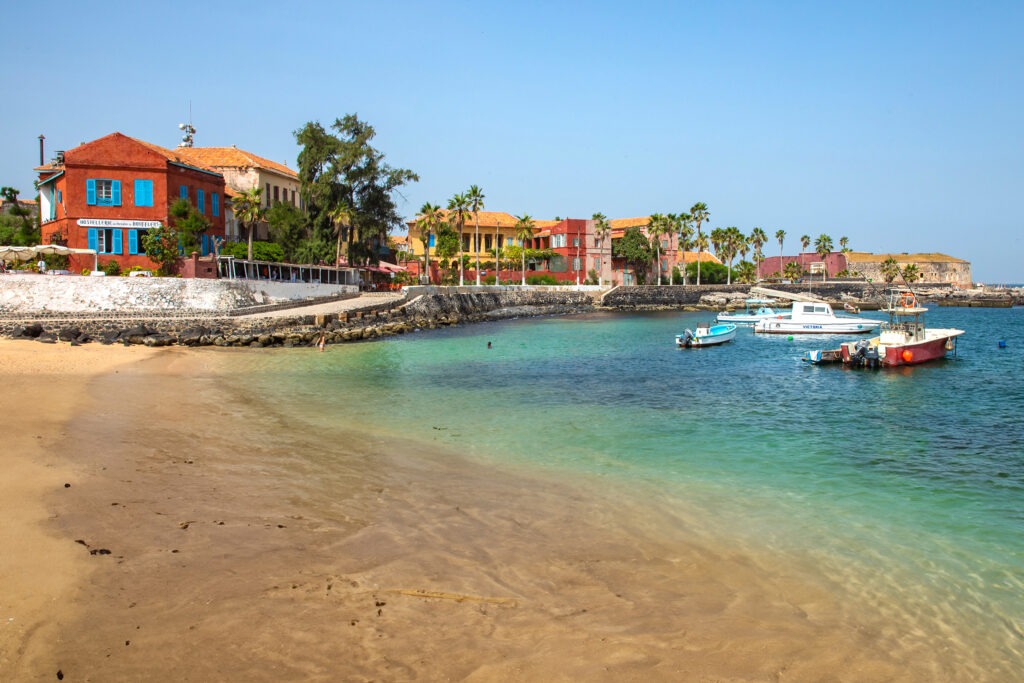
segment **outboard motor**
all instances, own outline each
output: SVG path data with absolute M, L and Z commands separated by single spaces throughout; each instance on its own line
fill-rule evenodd
M 694 338 L 694 333 L 690 329 L 686 329 L 683 334 L 681 338 L 682 345 L 686 347 L 690 347 Z

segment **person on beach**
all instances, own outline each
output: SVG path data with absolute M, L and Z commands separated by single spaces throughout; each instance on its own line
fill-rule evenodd
M 317 346 L 320 352 L 323 352 L 325 347 L 326 341 L 326 332 L 322 331 L 319 337 L 317 342 Z
M 37 269 L 40 274 L 45 274 L 46 270 L 46 262 L 44 259 L 40 259 L 37 264 Z

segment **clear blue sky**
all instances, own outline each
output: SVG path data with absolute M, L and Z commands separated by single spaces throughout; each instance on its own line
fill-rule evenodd
M 172 148 L 191 105 L 197 146 L 235 145 L 295 167 L 297 151 L 292 132 L 311 119 L 324 124 L 353 111 L 377 128 L 376 143 L 392 165 L 412 169 L 422 177 L 399 198 L 400 211 L 411 218 L 425 201 L 442 202 L 475 183 L 486 193 L 486 208 L 542 218 L 587 217 L 598 210 L 613 218 L 686 210 L 697 200 L 709 204 L 712 227 L 785 229 L 787 252 L 795 252 L 801 234 L 849 236 L 852 249 L 871 251 L 940 251 L 972 261 L 976 281 L 1024 282 L 1024 2 L 464 2 L 155 3 L 77 2 L 14 3 L 3 11 L 4 104 L 0 108 L 0 182 L 31 195 L 40 133 L 46 135 L 47 154 L 117 131 Z

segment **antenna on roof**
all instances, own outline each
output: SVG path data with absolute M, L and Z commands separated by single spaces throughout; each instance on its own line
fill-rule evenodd
M 196 130 L 192 124 L 191 101 L 189 101 L 189 123 L 179 123 L 178 126 L 184 133 L 181 141 L 178 146 L 180 148 L 189 148 L 193 147 L 194 137 Z

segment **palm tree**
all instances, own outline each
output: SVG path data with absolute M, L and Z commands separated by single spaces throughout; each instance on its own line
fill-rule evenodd
M 783 245 L 786 234 L 784 230 L 780 229 L 776 231 L 775 236 L 777 240 L 779 245 L 780 253 L 779 274 L 782 275 L 784 267 L 783 262 Z
M 849 238 L 845 236 L 841 236 L 839 240 L 839 244 L 841 248 L 842 253 L 847 253 L 851 250 L 848 247 Z
M 905 266 L 902 270 L 902 277 L 907 284 L 912 284 L 922 277 L 916 264 L 912 263 Z
M 468 197 L 464 194 L 460 193 L 453 196 L 449 201 L 447 206 L 449 214 L 448 218 L 457 226 L 459 234 L 459 280 L 460 286 L 464 286 L 464 259 L 463 252 L 464 244 L 463 231 L 466 220 L 470 211 Z
M 694 221 L 692 215 L 686 211 L 678 215 L 678 221 L 677 225 L 679 250 L 683 252 L 683 284 L 686 285 L 686 260 L 685 255 L 691 245 L 691 240 L 694 230 Z
M 611 226 L 606 217 L 603 213 L 598 212 L 591 215 L 594 222 L 594 231 L 595 237 L 600 246 L 598 250 L 599 255 L 603 253 L 605 242 L 610 234 L 611 230 Z M 602 257 L 601 265 L 598 269 L 598 285 L 603 287 L 602 279 L 603 263 L 604 265 L 603 256 Z
M 427 282 L 430 282 L 429 250 L 431 245 L 429 245 L 431 233 L 436 231 L 444 219 L 444 215 L 440 206 L 426 202 L 420 210 L 420 214 L 416 220 L 416 224 L 420 231 L 420 237 L 424 247 L 424 272 L 427 276 Z
M 890 256 L 880 264 L 880 270 L 886 283 L 892 283 L 901 271 L 898 263 L 894 257 Z
M 336 232 L 336 257 L 335 266 L 341 263 L 341 247 L 346 228 L 350 229 L 352 224 L 353 213 L 347 201 L 341 200 L 338 204 L 331 208 L 328 213 Z
M 650 215 L 647 231 L 654 246 L 656 257 L 656 264 L 655 271 L 657 279 L 657 284 L 661 285 L 660 237 L 668 232 L 668 228 L 666 224 L 666 217 L 658 213 Z
M 525 269 L 526 241 L 532 238 L 535 225 L 533 219 L 527 214 L 517 218 L 517 222 L 515 226 L 516 236 L 522 243 L 521 249 L 522 267 L 522 286 L 526 285 Z
M 749 238 L 749 242 L 753 249 L 755 254 L 756 270 L 756 279 L 760 281 L 760 264 L 763 259 L 762 252 L 762 247 L 767 241 L 767 236 L 764 230 L 760 227 L 755 227 L 752 231 Z
M 811 242 L 811 238 L 805 234 L 800 237 L 801 247 L 802 247 L 802 251 L 806 251 Z
M 680 215 L 669 212 L 666 216 L 666 233 L 669 237 L 668 243 L 671 248 L 672 241 L 671 236 L 678 235 L 680 228 L 682 219 Z M 674 278 L 675 262 L 678 257 L 674 258 L 668 257 L 669 285 L 674 285 Z M 678 250 L 678 242 L 677 244 L 677 252 Z
M 795 261 L 790 261 L 785 266 L 783 272 L 783 276 L 793 282 L 795 282 L 801 278 L 803 273 L 803 270 L 799 263 Z
M 699 284 L 700 264 L 702 256 L 702 251 L 707 251 L 709 248 L 709 244 L 708 235 L 704 234 L 705 235 L 698 234 L 694 241 L 694 243 L 697 248 L 698 253 L 697 262 L 698 282 Z
M 466 195 L 469 210 L 474 214 L 476 232 L 475 233 L 476 273 L 476 285 L 480 287 L 480 261 L 479 257 L 480 249 L 479 222 L 479 212 L 484 206 L 484 195 L 481 189 L 476 185 L 471 185 Z
M 697 285 L 700 285 L 701 254 L 702 244 L 706 244 L 701 239 L 702 236 L 700 227 L 702 223 L 710 218 L 710 214 L 705 203 L 697 201 L 689 211 L 696 228 L 698 252 L 697 263 Z
M 827 270 L 827 256 L 832 252 L 833 246 L 831 237 L 826 234 L 822 234 L 815 240 L 815 252 L 821 257 L 823 265 L 823 281 L 827 280 L 828 273 Z
M 232 201 L 232 211 L 240 225 L 245 226 L 247 234 L 247 258 L 249 262 L 253 261 L 253 238 L 256 226 L 265 217 L 265 210 L 262 204 L 262 188 L 254 187 L 242 191 Z M 250 265 L 247 263 L 247 272 Z

